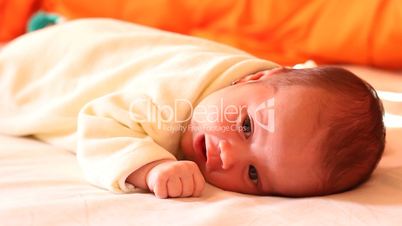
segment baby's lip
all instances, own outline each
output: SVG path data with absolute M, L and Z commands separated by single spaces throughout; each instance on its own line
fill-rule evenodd
M 213 144 L 212 140 L 208 139 L 208 137 L 205 137 L 206 153 L 207 158 L 206 163 L 206 170 L 209 171 L 214 171 L 222 169 L 222 161 L 220 156 L 220 152 L 218 146 Z
M 202 160 L 205 164 L 207 172 L 208 171 L 214 171 L 222 169 L 222 161 L 220 157 L 219 147 L 218 149 L 216 145 L 213 144 L 213 143 L 208 137 L 206 134 L 201 134 L 196 137 L 194 141 L 194 148 L 196 155 L 197 158 Z
M 196 137 L 194 143 L 194 149 L 196 154 L 198 158 L 201 158 L 204 162 L 207 161 L 206 147 L 205 140 L 205 134 L 201 134 Z

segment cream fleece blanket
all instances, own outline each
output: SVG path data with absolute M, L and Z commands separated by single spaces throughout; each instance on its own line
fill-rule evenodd
M 95 185 L 117 192 L 130 192 L 136 189 L 125 183 L 127 176 L 140 167 L 152 161 L 163 159 L 174 159 L 180 157 L 179 143 L 181 133 L 180 128 L 190 116 L 192 108 L 208 94 L 225 86 L 245 75 L 261 70 L 273 68 L 278 65 L 271 62 L 258 59 L 244 52 L 222 45 L 204 40 L 161 31 L 127 23 L 108 19 L 88 19 L 75 21 L 49 28 L 23 36 L 7 46 L 0 53 L 0 88 L 2 92 L 0 103 L 0 133 L 11 135 L 32 135 L 49 143 L 76 152 L 81 167 L 87 179 Z M 175 100 L 185 100 L 187 104 L 177 105 L 174 114 L 176 120 L 168 120 L 170 116 L 164 112 L 165 106 L 175 108 Z M 144 120 L 140 122 L 136 119 L 148 117 L 149 105 L 162 120 Z

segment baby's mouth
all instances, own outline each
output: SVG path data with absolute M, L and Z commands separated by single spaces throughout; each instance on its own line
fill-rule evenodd
M 194 147 L 195 151 L 199 157 L 200 158 L 202 158 L 206 163 L 207 159 L 207 152 L 206 143 L 205 134 L 202 134 L 196 138 Z
M 214 146 L 211 140 L 211 138 L 212 137 L 203 135 L 202 140 L 202 147 L 201 151 L 203 156 L 205 160 L 206 171 L 210 171 L 209 172 L 218 170 L 222 169 L 222 163 L 223 165 L 220 155 L 220 151 L 216 148 L 214 148 Z
M 206 144 L 205 135 L 203 135 L 201 140 L 202 150 L 201 148 L 203 156 L 206 161 L 207 159 L 207 153 Z
M 207 137 L 205 136 L 207 135 L 203 134 L 196 138 L 194 147 L 196 152 L 199 159 L 202 159 L 202 164 L 205 164 L 206 170 L 207 171 L 212 171 L 219 170 L 221 169 L 223 164 L 221 159 L 220 156 L 220 151 L 219 151 L 213 147 L 209 146 L 208 150 L 207 147 L 207 142 L 212 142 L 208 139 L 211 137 Z

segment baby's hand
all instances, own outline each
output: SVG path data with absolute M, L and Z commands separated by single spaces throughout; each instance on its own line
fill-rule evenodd
M 196 197 L 200 196 L 203 190 L 205 185 L 205 181 L 198 167 L 195 162 L 189 161 L 175 161 L 164 161 L 157 165 L 152 168 L 148 173 L 146 177 L 146 182 L 148 187 L 158 198 L 179 197 L 189 197 L 191 196 Z

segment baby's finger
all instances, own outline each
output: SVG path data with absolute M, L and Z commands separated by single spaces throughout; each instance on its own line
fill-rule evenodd
M 154 183 L 153 188 L 152 190 L 157 197 L 163 199 L 168 197 L 168 194 L 166 180 L 163 180 L 159 179 L 161 180 L 156 180 L 155 185 Z
M 176 176 L 172 176 L 174 177 L 170 177 L 167 183 L 168 196 L 171 197 L 177 197 L 181 196 L 182 192 L 182 185 L 181 180 Z
M 199 197 L 204 189 L 205 185 L 205 182 L 204 178 L 201 173 L 199 174 L 195 174 L 193 175 L 194 187 L 194 191 L 193 196 L 195 197 Z
M 188 176 L 190 177 L 183 177 L 181 178 L 182 188 L 182 192 L 181 197 L 188 197 L 193 195 L 194 191 L 194 180 L 192 176 Z

